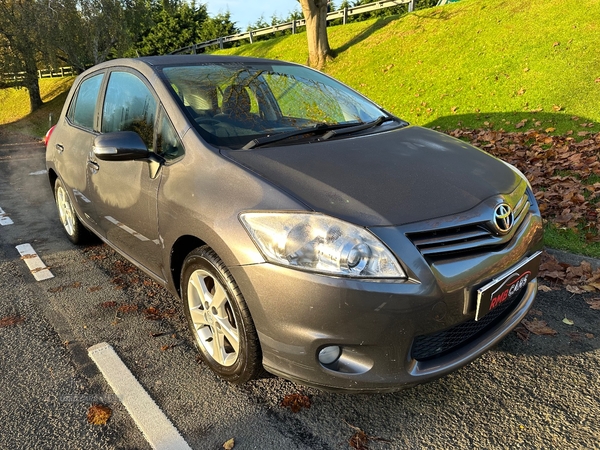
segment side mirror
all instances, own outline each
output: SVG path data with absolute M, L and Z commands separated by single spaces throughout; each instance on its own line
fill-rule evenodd
M 94 143 L 93 152 L 96 157 L 101 160 L 112 161 L 126 161 L 148 159 L 151 153 L 141 138 L 136 132 L 130 131 L 118 131 L 99 135 L 95 138 Z

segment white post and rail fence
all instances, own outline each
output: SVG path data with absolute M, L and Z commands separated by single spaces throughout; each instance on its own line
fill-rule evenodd
M 288 30 L 295 34 L 298 28 L 305 26 L 305 19 L 299 19 L 267 27 L 227 36 L 222 37 L 184 47 L 173 52 L 170 54 L 183 54 L 187 53 L 196 54 L 198 50 L 217 45 L 222 49 L 225 43 L 228 43 L 243 40 L 248 40 L 252 44 L 255 38 L 260 36 Z M 413 12 L 416 0 L 381 0 L 370 3 L 351 7 L 349 6 L 339 10 L 331 12 L 327 14 L 327 22 L 342 18 L 342 23 L 346 24 L 349 17 L 360 14 L 384 9 L 397 6 L 408 5 L 408 12 Z

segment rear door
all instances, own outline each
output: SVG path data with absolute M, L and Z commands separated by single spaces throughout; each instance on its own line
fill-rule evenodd
M 79 217 L 90 227 L 97 230 L 97 225 L 93 218 L 93 208 L 87 174 L 87 164 L 88 154 L 92 149 L 94 140 L 97 136 L 98 99 L 105 76 L 104 71 L 90 75 L 81 81 L 70 105 L 65 118 L 65 123 L 56 127 L 55 132 L 54 164 L 58 174 L 64 183 Z

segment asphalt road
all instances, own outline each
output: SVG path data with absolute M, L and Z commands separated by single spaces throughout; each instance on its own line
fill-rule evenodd
M 562 289 L 540 294 L 534 308 L 538 317 L 559 333 L 555 336 L 531 336 L 524 342 L 514 333 L 476 362 L 440 380 L 397 393 L 377 395 L 341 395 L 306 388 L 272 376 L 238 387 L 222 382 L 198 361 L 185 327 L 180 302 L 104 245 L 76 247 L 63 235 L 45 173 L 43 148 L 19 136 L 0 135 L 0 206 L 15 224 L 0 227 L 0 318 L 17 317 L 25 320 L 10 326 L 0 326 L 0 449 L 39 448 L 104 448 L 143 449 L 151 447 L 87 354 L 87 348 L 101 342 L 109 343 L 193 449 L 220 449 L 228 439 L 235 438 L 235 449 L 345 449 L 357 427 L 370 436 L 369 449 L 528 448 L 600 449 L 600 311 L 591 310 L 582 295 L 573 295 Z M 29 242 L 56 277 L 37 283 L 14 246 Z M 114 413 L 105 426 L 89 425 L 85 416 L 93 402 L 110 406 Z M 295 413 L 280 405 L 285 396 L 296 393 L 308 395 L 311 405 Z M 566 316 L 574 325 L 562 323 Z M 148 318 L 149 307 L 156 314 Z

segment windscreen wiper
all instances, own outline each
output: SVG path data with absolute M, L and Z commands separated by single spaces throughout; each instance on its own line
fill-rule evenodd
M 362 126 L 365 124 L 356 125 L 356 123 L 329 124 L 325 123 L 318 123 L 311 127 L 294 130 L 275 134 L 251 140 L 246 145 L 241 148 L 244 150 L 249 150 L 264 145 L 285 140 L 289 138 L 306 134 L 325 133 L 329 133 L 344 128 L 353 128 L 357 126 Z
M 396 118 L 392 116 L 380 116 L 373 121 L 341 129 L 330 130 L 321 137 L 320 136 L 320 140 L 327 140 L 331 138 L 331 137 L 348 134 L 361 131 L 378 126 L 386 122 L 396 120 Z

